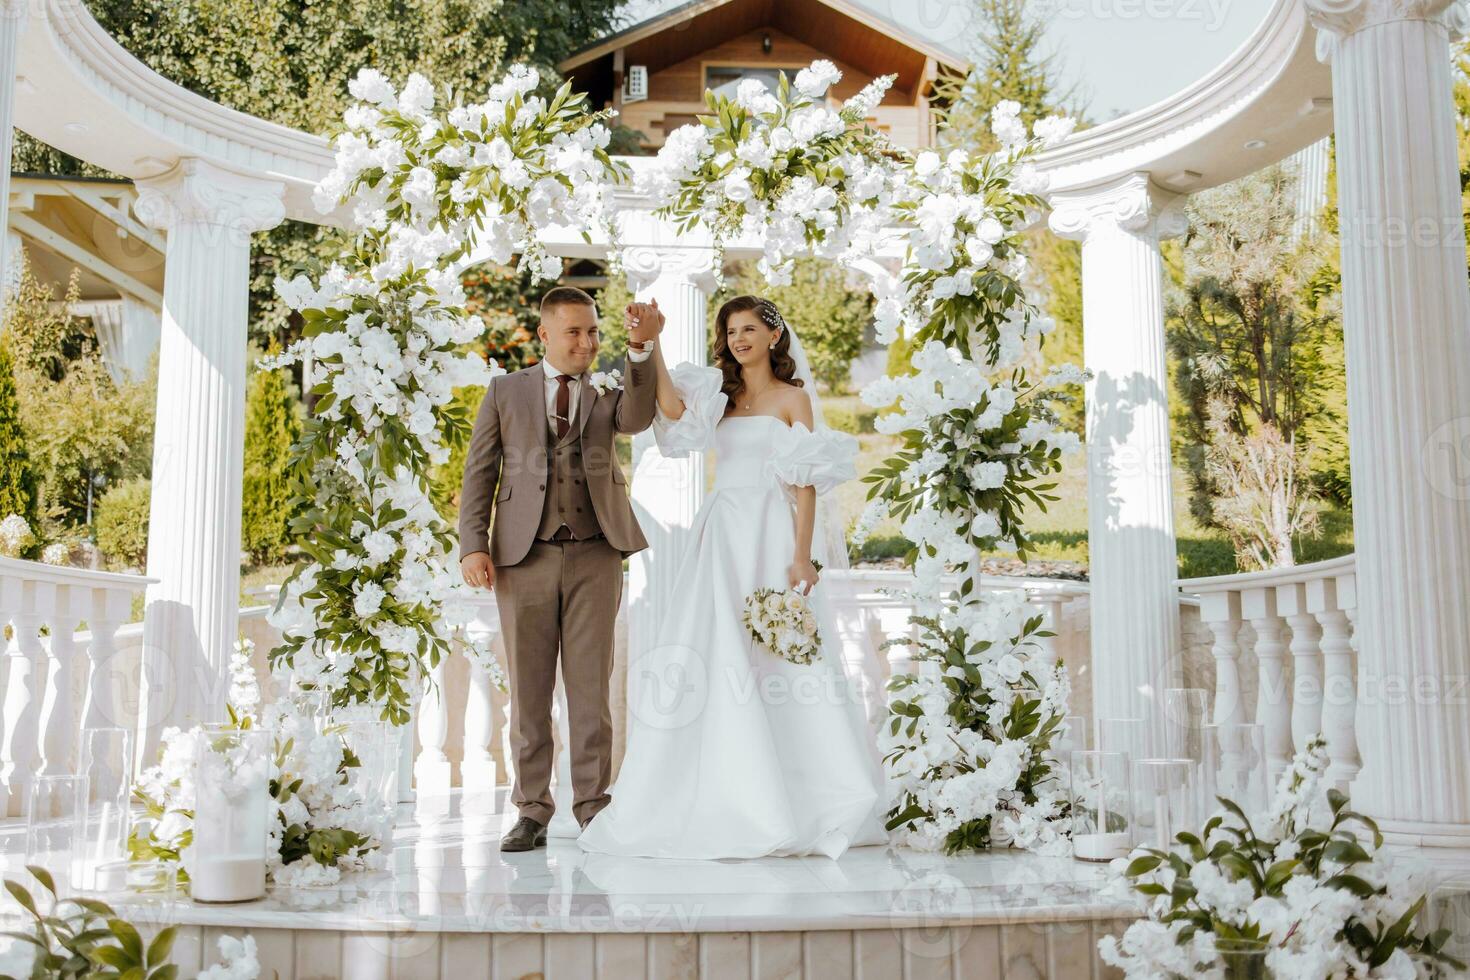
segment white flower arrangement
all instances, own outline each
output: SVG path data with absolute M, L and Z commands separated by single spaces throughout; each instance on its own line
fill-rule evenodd
M 880 731 L 880 749 L 897 794 L 889 813 L 888 826 L 903 842 L 920 849 L 953 852 L 1007 845 L 1053 854 L 1068 853 L 1070 824 L 1066 785 L 1051 748 L 1063 725 L 1069 692 L 1065 671 L 1058 666 L 1047 669 L 1036 660 L 1036 640 L 1047 635 L 1019 592 L 1007 592 L 983 601 L 948 603 L 937 618 L 916 618 L 918 674 L 900 674 L 890 683 L 890 720 Z
M 317 722 L 289 705 L 269 708 L 266 719 L 274 729 L 274 755 L 268 762 L 271 768 L 272 818 L 268 821 L 267 874 L 278 886 L 335 884 L 343 872 L 380 869 L 383 865 L 381 846 L 391 828 L 392 814 L 383 802 L 366 799 L 350 786 L 351 770 L 358 765 L 339 730 L 318 728 Z M 188 881 L 194 814 L 193 746 L 201 728 L 184 731 L 170 726 L 161 735 L 159 763 L 141 773 L 133 794 L 145 812 L 130 834 L 129 849 L 134 857 L 176 865 L 181 881 Z M 240 712 L 243 705 L 260 703 L 260 694 L 248 662 L 249 640 L 240 643 L 231 664 L 231 693 L 242 701 L 230 705 L 231 720 L 239 727 L 254 727 L 259 717 Z
M 272 655 L 343 701 L 381 698 L 386 718 L 407 720 L 408 682 L 445 653 L 462 609 L 446 564 L 448 534 L 428 501 L 425 473 L 469 427 L 467 418 L 448 404 L 454 386 L 483 380 L 485 366 L 456 352 L 480 327 L 466 316 L 454 264 L 479 243 L 504 262 L 519 250 L 523 267 L 544 278 L 561 269 L 536 243 L 535 229 L 554 223 L 608 234 L 612 187 L 625 176 L 606 155 L 607 128 L 564 87 L 549 103 L 534 95 L 535 73 L 517 68 L 480 104 L 441 109 L 428 82 L 414 76 L 400 93 L 375 71 L 357 77 L 335 168 L 318 191 L 319 207 L 348 209 L 355 239 L 343 259 L 316 283 L 300 277 L 277 287 L 307 323 L 308 338 L 286 354 L 287 361 L 310 354 L 326 373 L 295 467 L 311 504 L 302 523 L 309 560 L 292 575 L 273 620 L 287 639 Z M 1063 451 L 1076 445 L 1049 406 L 1081 374 L 1055 371 L 1039 383 L 1028 378 L 1024 362 L 1052 326 L 1025 297 L 1021 231 L 1040 217 L 1046 180 L 1029 158 L 1069 134 L 1069 120 L 1043 119 L 1028 136 L 1013 102 L 997 106 L 991 121 L 1000 152 L 909 153 L 865 123 L 893 80 L 881 77 L 834 109 L 825 99 L 840 73 L 830 62 L 816 62 L 771 93 L 756 83 L 739 86 L 734 99 L 707 93 L 708 114 L 670 134 L 641 190 L 682 230 L 709 229 L 717 251 L 739 234 L 757 234 L 765 244 L 760 268 L 774 285 L 788 280 L 794 255 L 807 252 L 853 266 L 900 234 L 907 256 L 902 270 L 871 279 L 879 340 L 911 342 L 915 375 L 878 381 L 863 393 L 870 406 L 899 408 L 879 418 L 880 431 L 900 436 L 901 448 L 865 480 L 916 546 L 911 559 L 921 616 L 985 617 L 970 591 L 979 549 L 1029 550 L 1020 515 L 1026 505 L 1046 506 Z M 1009 759 L 1045 754 L 1047 734 L 1017 722 L 992 773 L 963 780 L 990 749 L 977 740 L 969 770 L 935 768 L 932 775 L 953 798 L 930 798 L 905 825 L 924 839 L 980 847 L 998 841 L 1043 847 L 1055 842 L 1058 800 L 1039 778 L 1000 787 Z M 949 687 L 954 731 L 994 741 L 963 720 L 1029 703 L 983 682 Z M 1021 633 L 1002 638 L 1042 693 L 1046 719 L 1066 684 L 1034 664 Z M 967 589 L 943 602 L 938 581 L 948 569 L 969 575 Z M 937 657 L 951 626 L 931 637 Z M 956 819 L 957 839 L 934 830 Z M 941 729 L 931 729 L 923 744 L 937 746 Z
M 621 388 L 622 384 L 621 372 L 617 368 L 607 372 L 597 371 L 590 374 L 588 380 L 591 385 L 597 393 L 599 397 L 611 391 Z
M 0 557 L 18 558 L 27 550 L 35 544 L 36 538 L 27 520 L 21 514 L 10 514 L 0 522 Z
M 520 254 L 520 267 L 543 279 L 561 276 L 561 260 L 546 254 L 536 232 L 552 224 L 610 233 L 612 190 L 623 174 L 606 152 L 610 134 L 602 118 L 565 84 L 550 100 L 534 93 L 541 82 L 533 69 L 515 67 L 474 104 L 442 104 L 428 81 L 414 74 L 400 92 L 379 72 L 365 69 L 349 86 L 355 100 L 336 139 L 336 164 L 317 189 L 315 203 L 324 212 L 342 209 L 352 236 L 339 258 L 320 278 L 277 279 L 276 290 L 306 321 L 305 338 L 269 363 L 276 366 L 311 357 L 319 372 L 316 411 L 294 451 L 293 468 L 306 507 L 298 524 L 306 558 L 293 572 L 270 619 L 285 637 L 270 659 L 331 693 L 335 704 L 373 703 L 395 724 L 408 721 L 412 682 L 441 660 L 469 610 L 451 562 L 452 536 L 430 500 L 427 471 L 468 435 L 471 420 L 452 400 L 455 388 L 486 384 L 502 370 L 463 347 L 484 333 L 483 322 L 468 314 L 456 263 L 480 245 L 499 263 Z
M 813 663 L 820 653 L 822 639 L 815 615 L 806 596 L 794 589 L 782 590 L 760 587 L 746 597 L 742 619 L 753 640 L 773 654 L 794 664 L 805 665 Z
M 1281 777 L 1270 813 L 1259 832 L 1238 805 L 1225 798 L 1199 834 L 1182 831 L 1168 849 L 1140 848 L 1111 865 L 1114 889 L 1137 901 L 1142 916 L 1120 938 L 1105 937 L 1098 943 L 1101 957 L 1131 978 L 1270 975 L 1310 980 L 1367 977 L 1399 978 L 1460 975 L 1466 966 L 1441 953 L 1449 933 L 1417 934 L 1413 927 L 1425 903 L 1421 875 L 1391 866 L 1380 850 L 1383 838 L 1372 820 L 1349 809 L 1346 794 L 1326 787 L 1323 776 L 1328 763 L 1322 736 L 1315 736 Z
M 492 686 L 503 694 L 508 693 L 508 679 L 487 638 L 482 635 L 472 634 L 467 630 L 463 630 L 460 636 L 464 651 L 471 663 L 485 672 Z

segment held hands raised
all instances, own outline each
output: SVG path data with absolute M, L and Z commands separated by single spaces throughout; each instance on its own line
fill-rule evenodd
M 625 308 L 625 326 L 628 332 L 630 342 L 641 344 L 657 337 L 662 331 L 665 322 L 665 318 L 655 300 L 649 303 L 633 302 Z

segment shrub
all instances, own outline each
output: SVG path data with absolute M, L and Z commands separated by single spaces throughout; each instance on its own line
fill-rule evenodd
M 97 544 L 111 568 L 146 569 L 150 498 L 150 480 L 140 477 L 123 481 L 110 488 L 102 497 L 97 506 L 94 520 Z
M 285 372 L 281 370 L 256 370 L 248 384 L 244 441 L 244 470 L 242 500 L 242 547 L 256 564 L 283 560 L 290 541 L 289 521 L 294 513 L 290 507 L 290 449 L 302 432 L 296 409 L 297 403 L 289 388 Z M 274 354 L 276 349 L 273 343 L 267 354 Z
M 824 419 L 830 428 L 855 435 L 875 433 L 874 423 L 876 416 L 876 410 L 865 409 L 855 410 L 844 407 L 824 407 L 823 412 Z

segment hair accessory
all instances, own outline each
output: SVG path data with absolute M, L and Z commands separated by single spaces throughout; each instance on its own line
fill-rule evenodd
M 758 307 L 759 314 L 764 321 L 777 330 L 783 330 L 787 327 L 785 319 L 773 303 L 767 300 L 762 300 Z

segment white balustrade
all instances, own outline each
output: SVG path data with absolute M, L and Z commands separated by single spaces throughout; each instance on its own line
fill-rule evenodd
M 152 580 L 147 578 L 0 558 L 0 626 L 8 626 L 11 635 L 4 649 L 4 692 L 0 719 L 0 816 L 22 814 L 28 782 L 36 775 L 64 774 L 74 770 L 79 730 L 84 727 L 110 727 L 124 723 L 124 707 L 115 691 L 118 630 L 129 616 L 133 600 Z M 78 671 L 83 671 L 81 712 L 73 703 L 74 678 Z M 85 623 L 88 632 L 76 632 Z M 85 662 L 77 653 L 85 650 Z
M 1353 640 L 1356 599 L 1355 558 L 1349 555 L 1327 561 L 1281 569 L 1180 581 L 1181 594 L 1199 599 L 1201 617 L 1214 635 L 1215 694 L 1213 723 L 1252 721 L 1263 726 L 1269 778 L 1274 781 L 1294 753 L 1319 732 L 1323 735 L 1330 763 L 1329 780 L 1346 790 L 1361 766 L 1356 735 L 1357 676 Z M 1251 628 L 1257 672 L 1254 711 L 1248 718 L 1244 710 L 1243 679 L 1240 672 L 1240 630 L 1247 622 Z

